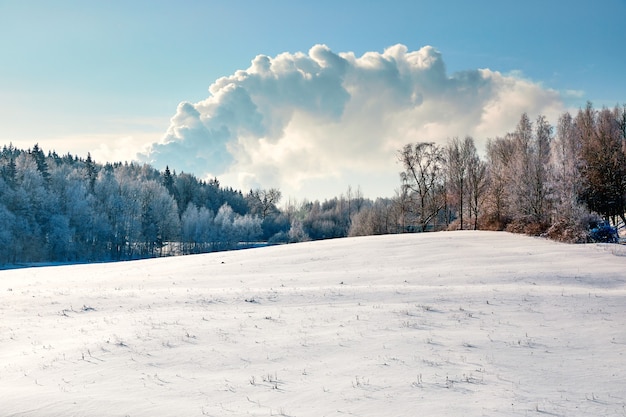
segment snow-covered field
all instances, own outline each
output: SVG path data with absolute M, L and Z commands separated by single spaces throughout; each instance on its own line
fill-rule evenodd
M 355 238 L 192 256 L 118 263 L 35 268 L 0 272 L 0 416 L 432 416 L 626 416 L 626 254 L 620 245 L 566 245 L 529 237 L 492 232 L 449 232 L 441 233 Z

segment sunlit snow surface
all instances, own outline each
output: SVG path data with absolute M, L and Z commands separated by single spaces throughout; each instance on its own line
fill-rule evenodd
M 353 238 L 203 255 L 118 263 L 0 271 L 0 416 L 11 416 L 436 416 L 626 416 L 626 250 L 618 245 L 567 245 L 530 237 L 492 232 L 448 232 L 444 233 Z

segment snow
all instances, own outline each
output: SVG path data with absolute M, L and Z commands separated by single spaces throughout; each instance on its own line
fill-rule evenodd
M 191 256 L 116 263 L 34 268 L 0 271 L 0 414 L 4 416 L 412 416 L 622 416 L 626 415 L 626 253 L 618 245 L 567 245 L 530 237 L 494 232 L 448 232 L 353 238 Z

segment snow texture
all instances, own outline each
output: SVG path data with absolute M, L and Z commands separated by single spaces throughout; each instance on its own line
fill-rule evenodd
M 444 232 L 440 233 L 351 238 L 211 254 L 116 263 L 34 268 L 0 272 L 0 416 L 416 416 L 624 416 L 626 412 L 626 253 L 617 245 L 567 245 L 530 237 L 493 232 Z

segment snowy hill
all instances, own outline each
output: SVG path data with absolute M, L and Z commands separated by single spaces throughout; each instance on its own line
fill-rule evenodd
M 626 257 L 621 246 L 598 245 L 572 246 L 529 237 L 494 232 L 453 232 L 354 238 L 204 255 L 115 263 L 0 271 L 0 416 L 316 416 L 626 416 Z

